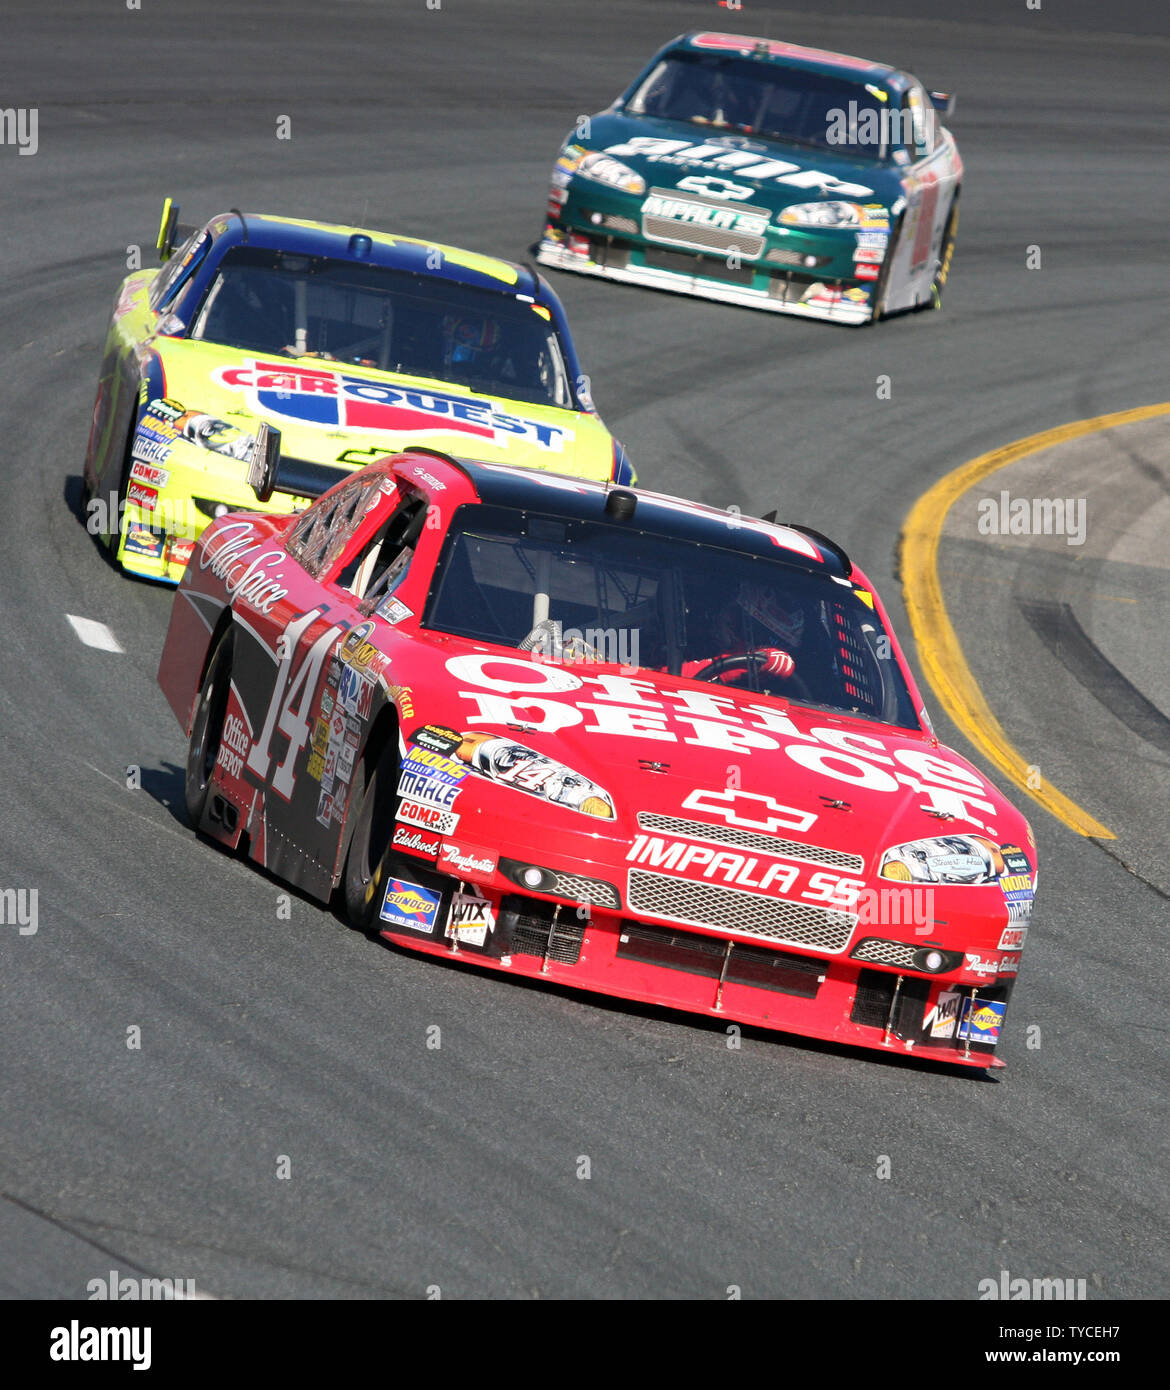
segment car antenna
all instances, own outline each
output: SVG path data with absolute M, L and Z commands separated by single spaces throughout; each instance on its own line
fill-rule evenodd
M 228 210 L 239 218 L 243 231 L 243 243 L 248 244 L 248 230 L 246 221 L 243 214 L 238 208 L 233 207 Z

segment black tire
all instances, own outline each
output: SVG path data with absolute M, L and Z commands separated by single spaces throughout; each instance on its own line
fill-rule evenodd
M 393 853 L 391 847 L 397 802 L 396 757 L 391 749 L 372 768 L 363 760 L 360 791 L 355 785 L 352 805 L 356 807 L 356 818 L 349 845 L 343 877 L 344 900 L 347 917 L 354 926 L 368 932 L 378 920 L 381 898 Z
M 878 279 L 874 284 L 872 295 L 873 312 L 868 324 L 873 324 L 886 317 L 884 301 L 902 227 L 905 214 L 899 214 L 890 233 L 886 253 Z
M 199 829 L 210 792 L 210 779 L 219 751 L 226 714 L 234 648 L 234 631 L 230 626 L 217 642 L 205 672 L 190 736 L 185 779 L 185 803 L 188 816 L 194 828 Z
M 943 292 L 949 276 L 957 232 L 959 195 L 957 191 L 949 211 L 931 289 L 931 299 L 929 307 L 933 309 L 941 309 Z
M 113 510 L 110 530 L 105 539 L 112 558 L 116 561 L 121 539 L 124 520 L 124 502 L 128 492 L 130 474 L 133 466 L 132 450 L 140 412 L 136 410 L 132 419 L 123 454 L 116 492 L 107 495 Z

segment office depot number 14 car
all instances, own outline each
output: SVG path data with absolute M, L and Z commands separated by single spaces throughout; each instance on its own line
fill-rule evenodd
M 189 739 L 186 804 L 198 829 L 325 902 L 337 893 L 352 921 L 412 950 L 757 1026 L 977 1067 L 1002 1066 L 996 1052 L 1027 933 L 1037 873 L 1028 823 L 969 763 L 937 742 L 877 594 L 840 549 L 813 531 L 745 518 L 670 497 L 416 449 L 356 471 L 297 516 L 230 514 L 203 533 L 175 599 L 159 680 Z

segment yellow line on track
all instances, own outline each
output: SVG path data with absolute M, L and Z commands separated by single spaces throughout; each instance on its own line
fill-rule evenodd
M 1170 401 L 1069 423 L 1030 436 L 977 457 L 949 473 L 918 499 L 908 516 L 901 534 L 901 561 L 904 597 L 925 675 L 950 717 L 971 741 L 1007 778 L 1070 828 L 1087 837 L 1115 839 L 1115 834 L 1049 783 L 1029 786 L 1030 767 L 1013 745 L 992 712 L 965 659 L 944 603 L 937 561 L 942 530 L 949 511 L 965 492 L 1007 465 L 1057 445 L 1098 432 L 1170 414 Z

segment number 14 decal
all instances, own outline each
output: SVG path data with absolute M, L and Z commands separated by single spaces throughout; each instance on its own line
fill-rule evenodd
M 274 730 L 287 735 L 289 742 L 285 756 L 272 778 L 271 788 L 287 800 L 291 798 L 294 787 L 296 758 L 310 736 L 308 714 L 326 653 L 345 629 L 339 626 L 329 627 L 314 643 L 293 675 L 292 668 L 300 638 L 321 615 L 323 609 L 314 609 L 289 623 L 277 644 L 279 663 L 263 728 L 248 754 L 247 766 L 262 779 L 267 779 L 272 758 L 269 749 Z

